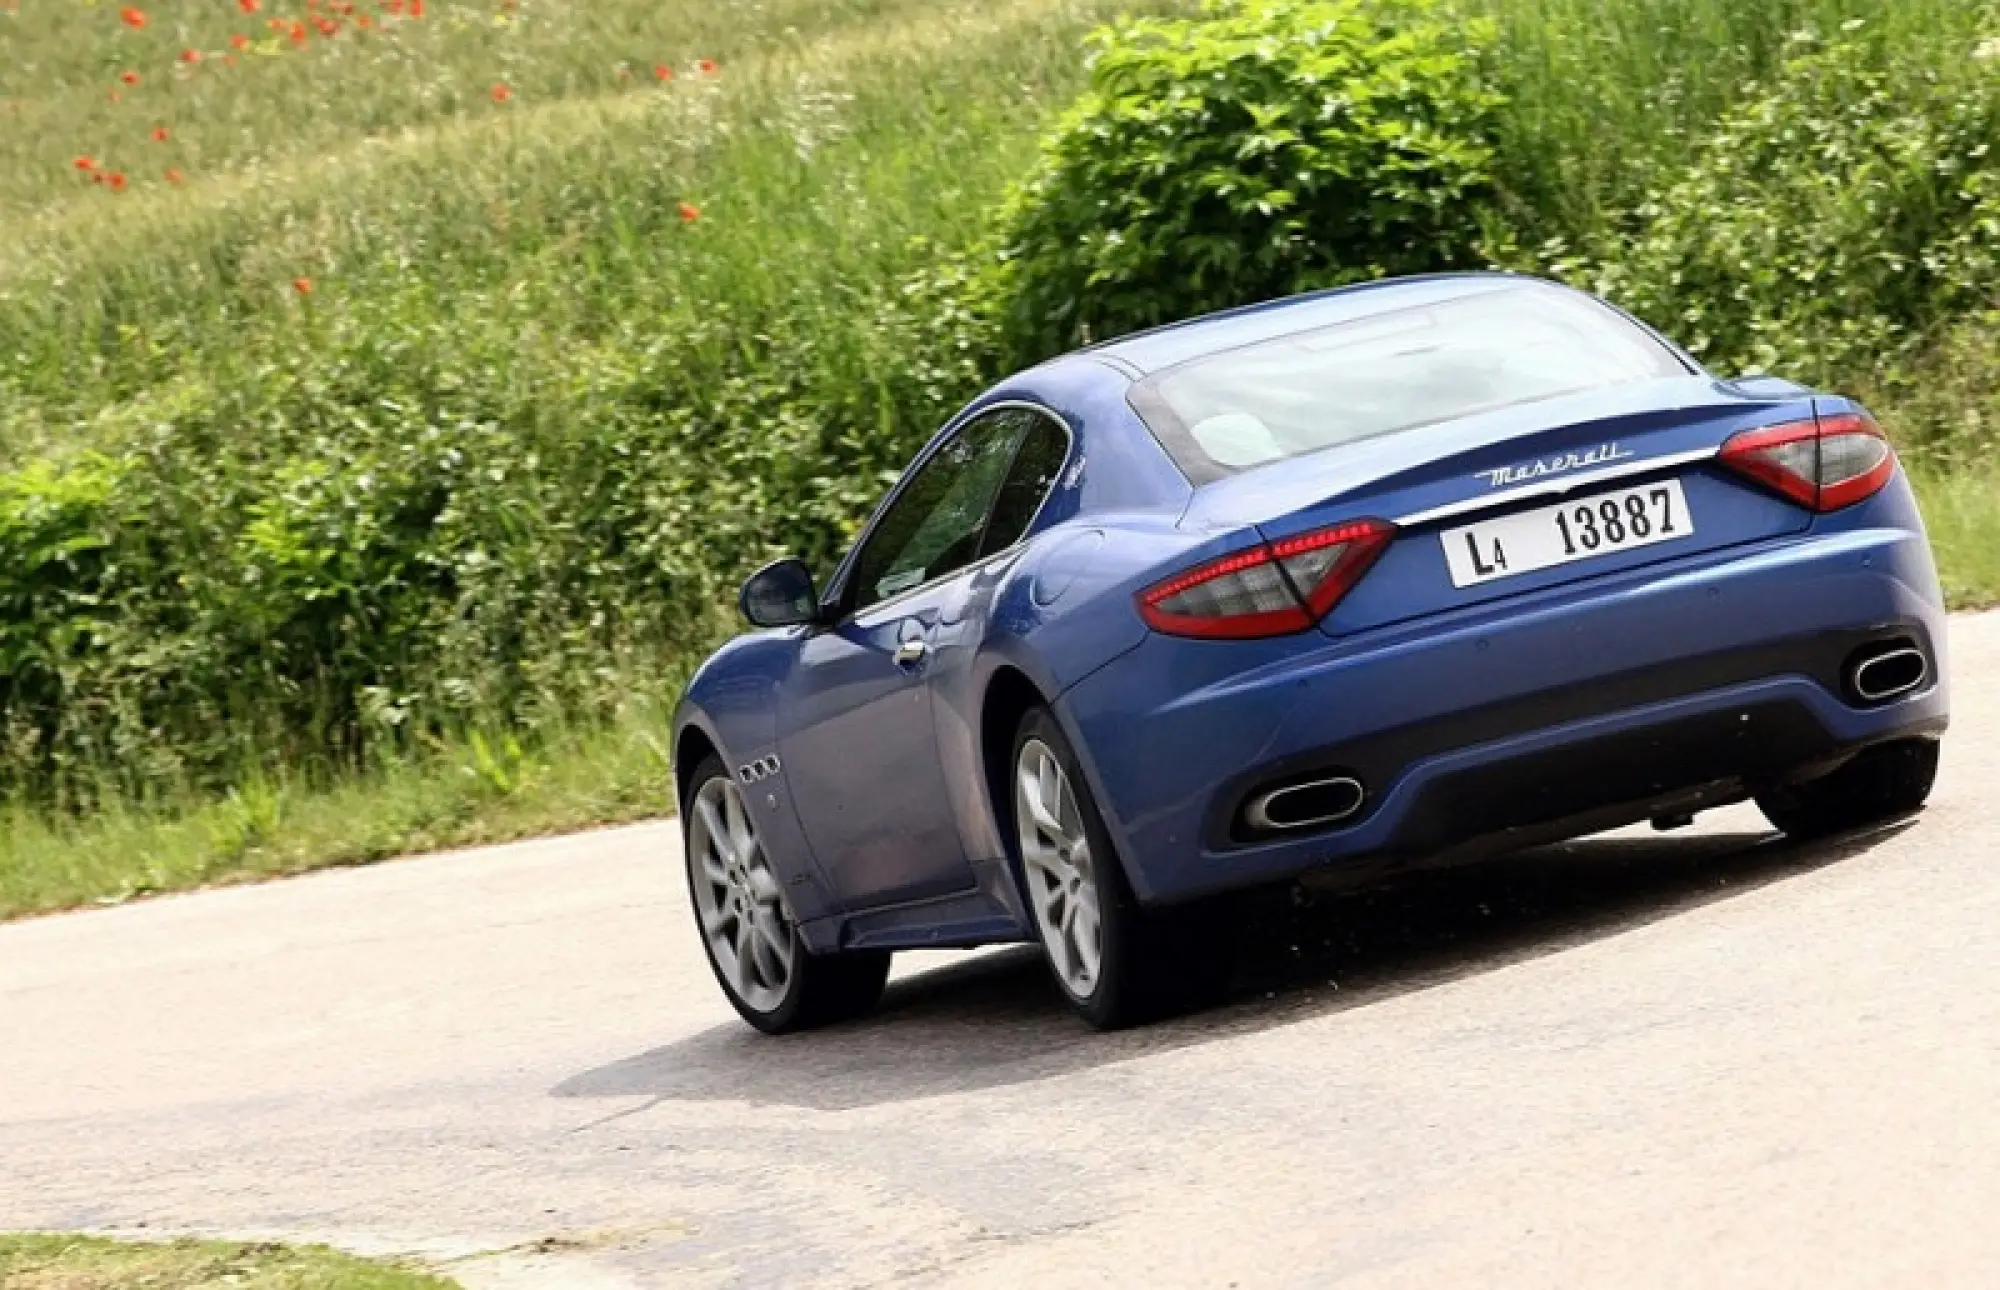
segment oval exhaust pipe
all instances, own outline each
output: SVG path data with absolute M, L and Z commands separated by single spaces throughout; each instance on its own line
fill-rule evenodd
M 1262 831 L 1284 831 L 1332 824 L 1349 817 L 1359 810 L 1365 798 L 1365 791 L 1360 781 L 1348 776 L 1334 776 L 1269 790 L 1251 799 L 1244 809 L 1244 820 L 1254 829 Z
M 1869 702 L 1878 702 L 1910 692 L 1924 683 L 1928 676 L 1928 663 L 1922 651 L 1913 647 L 1902 647 L 1888 650 L 1864 659 L 1855 664 L 1851 673 L 1850 684 L 1855 694 Z

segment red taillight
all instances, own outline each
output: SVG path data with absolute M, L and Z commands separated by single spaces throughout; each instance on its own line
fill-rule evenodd
M 1879 425 L 1864 414 L 1850 413 L 1744 431 L 1726 442 L 1719 457 L 1722 464 L 1769 487 L 1806 508 L 1822 513 L 1841 509 L 1873 495 L 1887 484 L 1895 470 L 1895 456 Z
M 1268 637 L 1307 630 L 1328 613 L 1367 570 L 1395 534 L 1394 525 L 1369 518 L 1262 544 L 1204 563 L 1152 586 L 1138 596 L 1141 617 L 1155 630 L 1174 635 L 1214 638 Z

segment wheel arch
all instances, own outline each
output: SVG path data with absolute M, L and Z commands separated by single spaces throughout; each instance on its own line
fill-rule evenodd
M 675 782 L 677 807 L 684 809 L 693 785 L 692 778 L 696 768 L 710 755 L 720 756 L 720 749 L 714 739 L 698 724 L 690 722 L 681 730 L 676 738 L 673 753 L 673 771 Z
M 990 677 L 982 701 L 979 728 L 979 742 L 983 783 L 987 792 L 992 818 L 1005 854 L 1012 857 L 1012 849 L 1008 844 L 1012 822 L 1012 795 L 1009 782 L 1015 737 L 1026 714 L 1035 707 L 1049 707 L 1051 703 L 1040 687 L 1021 670 L 1009 664 L 1001 664 Z
M 1013 796 L 1010 782 L 1014 744 L 1022 719 L 1032 707 L 1045 709 L 1068 743 L 1083 781 L 1110 836 L 1114 859 L 1129 885 L 1132 880 L 1132 868 L 1120 826 L 1104 796 L 1088 746 L 1082 741 L 1061 706 L 1025 670 L 1002 662 L 989 677 L 980 706 L 979 747 L 981 778 L 989 802 L 989 820 L 1006 866 L 1014 913 L 1026 921 L 1025 891 L 1013 834 Z

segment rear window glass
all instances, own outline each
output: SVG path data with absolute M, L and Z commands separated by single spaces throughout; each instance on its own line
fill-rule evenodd
M 1158 373 L 1133 388 L 1132 403 L 1189 477 L 1200 482 L 1306 453 L 1503 407 L 1603 387 L 1688 374 L 1688 368 L 1668 347 L 1615 311 L 1578 292 L 1526 284 L 1306 331 L 1188 361 Z

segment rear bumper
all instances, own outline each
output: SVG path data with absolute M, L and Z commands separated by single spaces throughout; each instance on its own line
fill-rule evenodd
M 1581 831 L 1638 818 L 1667 803 L 1723 801 L 1877 741 L 1942 731 L 1948 717 L 1943 605 L 1921 527 L 1865 527 L 1903 517 L 1907 493 L 1856 509 L 1842 528 L 1723 551 L 1342 640 L 1219 643 L 1156 636 L 1063 696 L 1059 704 L 1140 899 L 1168 901 L 1320 871 L 1326 878 L 1357 877 L 1476 839 L 1520 835 L 1574 820 Z M 1331 828 L 1248 841 L 1231 829 L 1250 791 L 1324 769 L 1354 775 L 1367 787 L 1363 809 Z M 1841 667 L 1859 645 L 1896 636 L 1913 639 L 1932 661 L 1931 676 L 1912 694 L 1871 707 L 1843 693 Z

